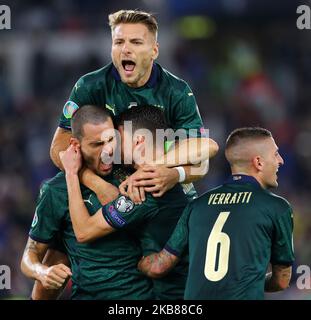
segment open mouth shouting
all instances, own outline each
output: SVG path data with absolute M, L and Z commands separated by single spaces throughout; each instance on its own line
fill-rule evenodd
M 101 172 L 109 172 L 112 168 L 113 164 L 112 166 L 112 163 L 108 164 L 106 164 L 101 161 L 100 164 L 99 168 Z
M 123 61 L 122 59 L 122 65 L 125 75 L 129 77 L 133 74 L 136 64 L 134 61 L 128 59 L 124 59 Z
M 104 149 L 101 154 L 100 159 L 99 167 L 100 171 L 105 172 L 110 171 L 112 168 L 113 156 L 108 153 Z

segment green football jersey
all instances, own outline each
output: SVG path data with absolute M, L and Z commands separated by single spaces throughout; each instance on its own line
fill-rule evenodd
M 71 129 L 70 119 L 75 110 L 84 105 L 89 104 L 106 107 L 115 117 L 132 106 L 141 105 L 153 105 L 162 109 L 169 127 L 175 130 L 180 129 L 185 129 L 188 137 L 199 137 L 205 134 L 198 107 L 194 96 L 188 84 L 161 67 L 159 64 L 154 63 L 151 75 L 149 81 L 142 87 L 136 88 L 132 88 L 122 82 L 117 70 L 111 63 L 106 66 L 96 71 L 86 74 L 79 79 L 72 90 L 69 98 L 64 107 L 60 120 L 59 127 L 66 129 Z M 193 184 L 184 185 L 184 190 L 190 200 L 196 198 L 197 194 Z
M 190 88 L 186 82 L 173 75 L 159 65 L 155 63 L 149 80 L 143 87 L 133 88 L 123 83 L 115 67 L 111 63 L 106 66 L 96 71 L 86 74 L 79 79 L 72 90 L 69 99 L 64 107 L 59 126 L 66 129 L 71 129 L 70 120 L 74 111 L 78 108 L 87 104 L 91 104 L 105 107 L 109 110 L 116 116 L 132 106 L 141 105 L 153 105 L 163 109 L 168 125 L 173 129 L 187 129 L 189 136 L 195 132 L 199 135 L 203 132 L 202 129 L 203 125 L 195 98 Z M 189 129 L 195 129 L 191 133 Z
M 140 241 L 144 256 L 160 251 L 168 240 L 176 225 L 188 201 L 180 185 L 178 185 L 168 191 L 160 198 L 155 198 L 148 194 L 145 201 L 140 205 L 136 205 L 128 198 L 124 196 L 120 196 L 114 201 L 102 207 L 102 212 L 106 220 L 113 228 L 126 230 L 133 233 Z M 183 299 L 188 269 L 188 254 L 185 250 L 181 258 L 181 263 L 168 275 L 161 279 L 152 280 L 156 299 L 167 300 Z
M 189 273 L 185 293 L 185 299 L 264 299 L 264 293 L 265 275 L 269 264 L 292 265 L 294 258 L 292 237 L 293 227 L 293 213 L 288 201 L 262 188 L 256 180 L 252 177 L 241 175 L 234 175 L 224 184 L 206 193 L 195 200 L 186 208 L 171 237 L 165 247 L 168 251 L 178 256 L 189 245 Z
M 114 233 L 89 243 L 78 243 L 75 236 L 69 214 L 67 189 L 65 176 L 62 171 L 50 180 L 44 183 L 40 191 L 35 214 L 29 235 L 33 240 L 44 243 L 51 243 L 58 235 L 62 239 L 68 256 L 71 263 L 73 288 L 72 286 L 72 299 L 150 299 L 154 298 L 152 291 L 152 282 L 147 278 L 142 276 L 137 269 L 137 263 L 143 254 L 137 241 L 126 232 L 118 233 Z M 95 214 L 102 206 L 96 196 L 92 191 L 81 185 L 82 196 L 88 210 L 91 215 Z M 112 183 L 116 183 L 112 177 L 106 177 L 107 181 Z

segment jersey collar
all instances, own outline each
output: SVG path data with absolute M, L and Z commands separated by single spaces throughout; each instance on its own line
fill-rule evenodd
M 262 188 L 259 182 L 252 176 L 250 176 L 242 174 L 234 174 L 236 175 L 231 175 L 225 182 L 225 184 L 245 184 L 247 183 L 257 187 Z
M 157 64 L 153 63 L 153 65 L 150 77 L 146 84 L 143 86 L 148 87 L 152 88 L 155 87 L 158 81 L 158 77 L 159 73 L 158 66 Z M 121 78 L 117 70 L 113 64 L 112 67 L 112 71 L 111 69 L 112 75 L 116 81 L 121 81 Z

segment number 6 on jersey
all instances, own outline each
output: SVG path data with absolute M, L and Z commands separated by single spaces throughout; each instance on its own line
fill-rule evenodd
M 220 212 L 220 213 L 214 225 L 207 242 L 206 256 L 204 272 L 206 278 L 211 281 L 218 281 L 222 279 L 226 274 L 228 270 L 229 256 L 230 244 L 230 240 L 229 236 L 225 233 L 221 232 L 225 223 L 229 216 L 230 212 Z M 217 250 L 219 253 L 218 264 L 216 267 Z M 218 250 L 218 243 L 219 245 L 219 250 Z

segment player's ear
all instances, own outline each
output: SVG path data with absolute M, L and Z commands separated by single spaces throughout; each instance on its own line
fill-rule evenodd
M 253 157 L 252 162 L 253 166 L 257 169 L 257 171 L 261 172 L 263 169 L 263 161 L 262 157 L 258 156 L 254 156 L 256 157 Z
M 136 164 L 141 165 L 143 162 L 144 164 L 145 152 L 145 137 L 141 135 L 137 135 L 134 142 L 133 157 L 133 162 Z
M 153 52 L 152 59 L 155 60 L 158 58 L 159 52 L 159 45 L 156 41 L 153 47 Z
M 145 136 L 143 135 L 137 135 L 136 138 L 135 145 L 139 145 L 145 142 Z
M 74 146 L 75 147 L 80 147 L 80 143 L 78 139 L 73 137 L 71 137 L 70 140 L 70 144 Z

